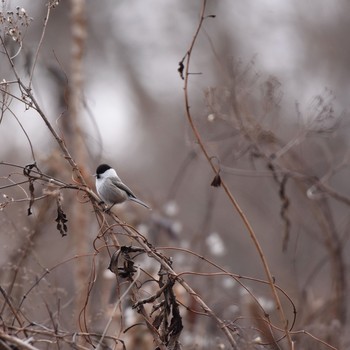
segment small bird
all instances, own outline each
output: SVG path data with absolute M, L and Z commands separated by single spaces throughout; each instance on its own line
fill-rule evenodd
M 116 204 L 122 203 L 127 200 L 133 201 L 149 209 L 151 209 L 149 206 L 135 196 L 135 195 L 121 180 L 114 169 L 110 166 L 106 164 L 102 164 L 97 167 L 95 177 L 96 175 L 96 189 L 98 194 L 103 201 L 108 205 L 110 205 L 110 209 Z

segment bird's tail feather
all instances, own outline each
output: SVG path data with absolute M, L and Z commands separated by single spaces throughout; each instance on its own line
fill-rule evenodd
M 129 196 L 129 200 L 133 201 L 145 207 L 150 210 L 152 209 L 145 203 L 139 199 L 138 198 L 130 197 Z

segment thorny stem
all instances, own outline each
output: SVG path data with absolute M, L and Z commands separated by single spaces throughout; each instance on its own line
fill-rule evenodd
M 233 206 L 238 213 L 242 220 L 257 250 L 261 260 L 273 294 L 278 312 L 279 312 L 281 321 L 284 327 L 285 332 L 290 348 L 293 349 L 293 344 L 288 327 L 288 321 L 285 315 L 274 281 L 273 277 L 261 246 L 251 225 L 248 219 L 229 189 L 225 182 L 221 178 L 221 185 Z M 204 15 L 206 7 L 206 0 L 203 0 L 200 16 L 200 20 L 189 48 L 183 60 L 185 62 L 184 87 L 184 93 L 186 113 L 187 118 L 197 142 L 215 174 L 219 176 L 219 171 L 215 166 L 212 159 L 202 141 L 198 130 L 194 123 L 190 110 L 188 89 L 190 60 L 191 60 L 192 52 L 205 17 Z

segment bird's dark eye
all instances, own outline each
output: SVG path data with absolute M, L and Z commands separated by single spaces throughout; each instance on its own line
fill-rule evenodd
M 98 179 L 100 179 L 100 174 L 97 174 L 96 177 Z

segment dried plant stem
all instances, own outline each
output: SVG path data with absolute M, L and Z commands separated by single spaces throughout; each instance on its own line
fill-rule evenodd
M 30 73 L 30 75 L 28 87 L 29 89 L 31 88 L 34 72 L 38 58 L 39 54 L 44 38 L 47 26 L 51 11 L 51 6 L 49 3 L 47 6 L 47 11 L 46 16 L 44 22 L 43 29 L 41 35 L 35 54 L 34 59 Z
M 118 224 L 125 230 L 127 234 L 131 237 L 146 251 L 148 255 L 155 259 L 170 275 L 174 276 L 176 280 L 195 300 L 204 311 L 207 314 L 216 322 L 219 328 L 223 331 L 231 345 L 233 349 L 239 349 L 236 342 L 228 327 L 223 320 L 220 319 L 214 312 L 202 299 L 190 286 L 183 278 L 179 277 L 175 271 L 172 268 L 166 261 L 165 257 L 163 256 L 150 245 L 137 231 L 130 227 L 122 223 L 115 215 L 111 213 L 111 215 Z
M 15 345 L 15 347 L 19 349 L 32 350 L 39 350 L 38 348 L 31 345 L 27 342 L 22 340 L 21 339 L 14 336 L 9 335 L 1 331 L 0 332 L 0 339 L 4 340 L 11 344 Z
M 112 322 L 117 310 L 121 303 L 129 293 L 133 286 L 137 281 L 140 275 L 140 270 L 138 267 L 134 280 L 128 287 L 120 297 L 115 304 L 107 323 L 100 338 L 99 342 L 96 347 L 96 350 L 99 350 L 104 347 L 102 347 L 103 341 L 105 338 L 107 334 L 109 328 Z
M 288 322 L 286 317 L 276 288 L 274 283 L 274 279 L 271 273 L 268 263 L 261 246 L 251 225 L 248 219 L 241 208 L 224 181 L 222 180 L 221 185 L 233 206 L 238 213 L 246 228 L 257 250 L 263 265 L 267 278 L 268 279 L 280 318 L 283 325 L 288 342 L 291 349 L 293 348 L 293 342 L 290 335 Z M 191 60 L 192 52 L 205 17 L 206 0 L 203 0 L 200 16 L 200 20 L 189 48 L 184 58 L 185 63 L 184 86 L 184 91 L 186 114 L 189 123 L 194 134 L 196 140 L 215 174 L 219 175 L 219 171 L 215 166 L 212 159 L 202 141 L 201 137 L 190 112 L 189 95 L 188 89 L 190 61 Z
M 27 106 L 30 100 L 30 107 L 34 109 L 40 116 L 44 122 L 46 126 L 54 138 L 61 149 L 63 153 L 64 157 L 69 163 L 73 169 L 81 185 L 87 186 L 86 182 L 83 177 L 82 174 L 73 158 L 70 153 L 64 141 L 56 131 L 53 127 L 43 111 L 35 98 L 33 93 L 30 87 L 26 86 L 23 82 L 19 75 L 12 59 L 7 49 L 4 40 L 0 35 L 0 41 L 6 56 L 11 66 L 12 70 L 16 77 L 18 86 L 22 94 L 22 102 Z

